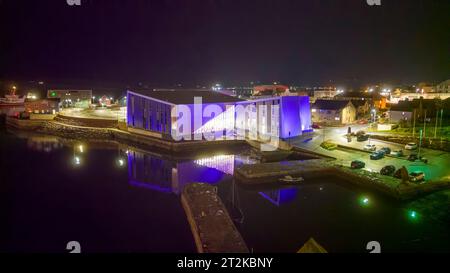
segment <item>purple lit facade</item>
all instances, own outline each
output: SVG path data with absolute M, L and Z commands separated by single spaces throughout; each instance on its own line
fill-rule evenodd
M 259 194 L 265 198 L 267 200 L 273 204 L 277 206 L 281 206 L 281 205 L 289 203 L 293 201 L 297 198 L 298 190 L 298 188 L 293 187 L 295 188 L 281 189 L 277 189 L 269 191 L 260 192 Z
M 295 137 L 307 132 L 311 131 L 311 115 L 310 110 L 309 97 L 305 96 L 283 96 L 281 97 L 272 97 L 246 101 L 240 100 L 223 102 L 218 100 L 202 104 L 202 112 L 211 104 L 218 105 L 224 113 L 223 115 L 228 116 L 227 107 L 233 107 L 253 105 L 255 110 L 258 123 L 258 132 L 260 132 L 260 120 L 261 115 L 266 118 L 264 131 L 271 131 L 276 126 L 279 133 L 279 137 L 283 139 L 291 137 Z M 192 103 L 176 103 L 162 100 L 152 97 L 152 91 L 145 94 L 129 91 L 127 93 L 127 124 L 131 132 L 138 133 L 160 138 L 171 138 L 171 132 L 173 125 L 177 123 L 177 118 L 171 118 L 171 112 L 174 107 L 183 105 L 189 108 L 194 114 L 194 99 L 192 96 Z M 219 117 L 202 117 L 202 124 L 205 128 L 208 123 L 212 123 Z M 203 128 L 196 128 L 194 122 L 194 118 L 192 114 L 191 119 L 191 134 L 201 131 Z M 236 113 L 231 113 L 233 130 L 239 126 Z M 277 120 L 275 124 L 270 113 L 273 113 L 274 105 L 278 106 Z M 260 110 L 260 105 L 266 106 L 267 111 L 263 116 Z M 210 93 L 205 91 L 205 94 Z
M 215 184 L 221 182 L 225 177 L 233 174 L 235 166 L 243 163 L 243 160 L 234 155 L 223 155 L 213 156 L 192 161 L 170 161 L 151 154 L 132 150 L 128 152 L 128 175 L 129 183 L 133 186 L 146 188 L 160 192 L 180 194 L 185 185 L 195 182 L 199 182 L 211 184 Z

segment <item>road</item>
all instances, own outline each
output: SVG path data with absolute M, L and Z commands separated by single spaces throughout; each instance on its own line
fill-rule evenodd
M 66 108 L 61 110 L 60 114 L 62 115 L 82 118 L 99 119 L 117 120 L 118 119 L 122 120 L 126 118 L 126 113 L 124 109 L 118 110 L 112 111 L 114 110 L 101 108 L 100 109 L 90 110 L 78 108 Z
M 410 171 L 424 171 L 427 180 L 442 180 L 440 179 L 450 180 L 450 153 L 429 149 L 421 148 L 421 155 L 425 157 L 429 160 L 428 164 L 421 162 L 411 162 L 406 159 L 410 152 L 405 150 L 404 145 L 372 139 L 362 142 L 357 142 L 355 137 L 349 143 L 346 136 L 348 127 L 328 127 L 315 130 L 313 136 L 307 137 L 299 137 L 290 140 L 290 144 L 303 148 L 334 157 L 344 165 L 350 165 L 351 161 L 356 160 L 360 160 L 366 163 L 366 170 L 374 172 L 379 172 L 385 165 L 393 165 L 397 168 L 404 166 Z M 363 149 L 364 145 L 371 143 L 377 146 L 377 150 L 383 147 L 387 147 L 393 150 L 403 150 L 406 156 L 402 158 L 388 157 L 378 160 L 369 160 L 370 153 L 348 149 L 339 149 L 332 151 L 327 151 L 319 146 L 325 140 L 329 140 L 335 143 L 359 149 Z M 363 130 L 367 131 L 367 125 L 351 125 L 352 132 Z

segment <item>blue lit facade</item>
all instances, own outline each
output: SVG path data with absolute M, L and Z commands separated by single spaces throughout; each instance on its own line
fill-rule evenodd
M 146 131 L 155 133 L 161 135 L 170 135 L 171 125 L 171 110 L 174 105 L 169 103 L 156 100 L 143 96 L 137 95 L 133 93 L 127 92 L 127 124 L 129 128 L 135 128 Z
M 214 104 L 219 106 L 225 114 L 229 106 L 237 107 L 241 105 L 245 107 L 252 104 L 258 123 L 258 133 L 260 130 L 261 114 L 266 118 L 264 125 L 264 132 L 273 129 L 276 125 L 280 138 L 284 139 L 301 135 L 306 132 L 311 131 L 311 118 L 309 97 L 305 96 L 284 96 L 282 97 L 272 97 L 253 100 L 232 102 L 225 102 L 203 103 L 203 107 L 202 111 L 209 105 Z M 171 118 L 171 112 L 174 107 L 182 105 L 160 100 L 151 97 L 151 92 L 145 95 L 129 91 L 127 93 L 127 124 L 130 131 L 155 137 L 164 138 L 170 138 L 173 125 L 177 122 L 177 118 Z M 202 130 L 202 128 L 195 128 L 193 114 L 191 119 L 191 134 Z M 216 117 L 210 118 L 202 117 L 202 125 L 205 126 L 209 123 L 213 122 Z M 278 106 L 277 120 L 274 125 L 271 114 L 276 109 L 274 105 Z M 236 113 L 232 113 L 233 121 L 233 129 L 239 126 Z M 259 107 L 261 105 L 267 106 L 267 113 L 261 113 Z M 193 113 L 194 105 L 192 100 L 192 104 L 181 104 L 190 108 Z M 240 123 L 249 121 L 242 121 L 241 119 Z

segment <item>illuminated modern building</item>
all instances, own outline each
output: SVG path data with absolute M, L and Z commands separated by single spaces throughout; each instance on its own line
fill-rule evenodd
M 127 92 L 127 124 L 130 132 L 136 133 L 153 137 L 170 139 L 172 131 L 176 129 L 179 121 L 178 117 L 171 118 L 171 110 L 183 107 L 188 108 L 195 114 L 194 98 L 202 98 L 201 119 L 201 124 L 195 124 L 194 114 L 190 118 L 190 131 L 184 133 L 193 135 L 211 128 L 224 128 L 233 130 L 255 126 L 259 135 L 276 132 L 280 138 L 287 138 L 301 135 L 305 132 L 311 131 L 311 116 L 308 96 L 267 97 L 255 100 L 244 100 L 217 92 L 192 90 L 167 91 Z M 205 117 L 204 112 L 210 107 L 216 107 L 217 105 L 223 113 Z M 239 108 L 245 108 L 246 112 L 244 117 L 237 115 L 235 110 Z M 224 123 L 224 127 L 219 126 Z

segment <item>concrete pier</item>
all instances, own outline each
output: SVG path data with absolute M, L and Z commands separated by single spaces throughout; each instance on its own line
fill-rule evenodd
M 292 177 L 300 176 L 306 179 L 312 179 L 335 174 L 335 168 L 330 164 L 329 164 L 327 159 L 310 159 L 312 160 L 291 161 L 256 164 L 250 165 L 245 165 L 240 168 L 236 169 L 234 174 L 235 176 L 241 184 L 249 186 L 255 186 L 273 183 L 277 183 L 278 179 L 287 176 L 294 176 Z
M 195 241 L 198 253 L 250 253 L 242 237 L 236 228 L 220 198 L 216 193 L 215 187 L 207 184 L 199 183 L 193 183 L 185 187 L 181 196 L 181 201 L 191 228 Z
M 319 160 L 291 161 L 286 162 L 264 163 L 244 166 L 235 170 L 235 175 L 237 182 L 244 186 L 251 187 L 274 186 L 283 186 L 284 184 L 279 182 L 279 178 L 286 176 L 303 177 L 305 181 L 299 182 L 299 185 L 308 183 L 308 180 L 312 180 L 318 178 L 323 178 L 332 176 L 340 178 L 349 184 L 363 188 L 371 189 L 396 199 L 405 200 L 414 198 L 437 191 L 450 188 L 450 181 L 432 181 L 421 184 L 416 184 L 408 182 L 403 182 L 399 179 L 363 170 L 354 170 L 348 167 L 337 164 L 332 160 L 321 159 Z

